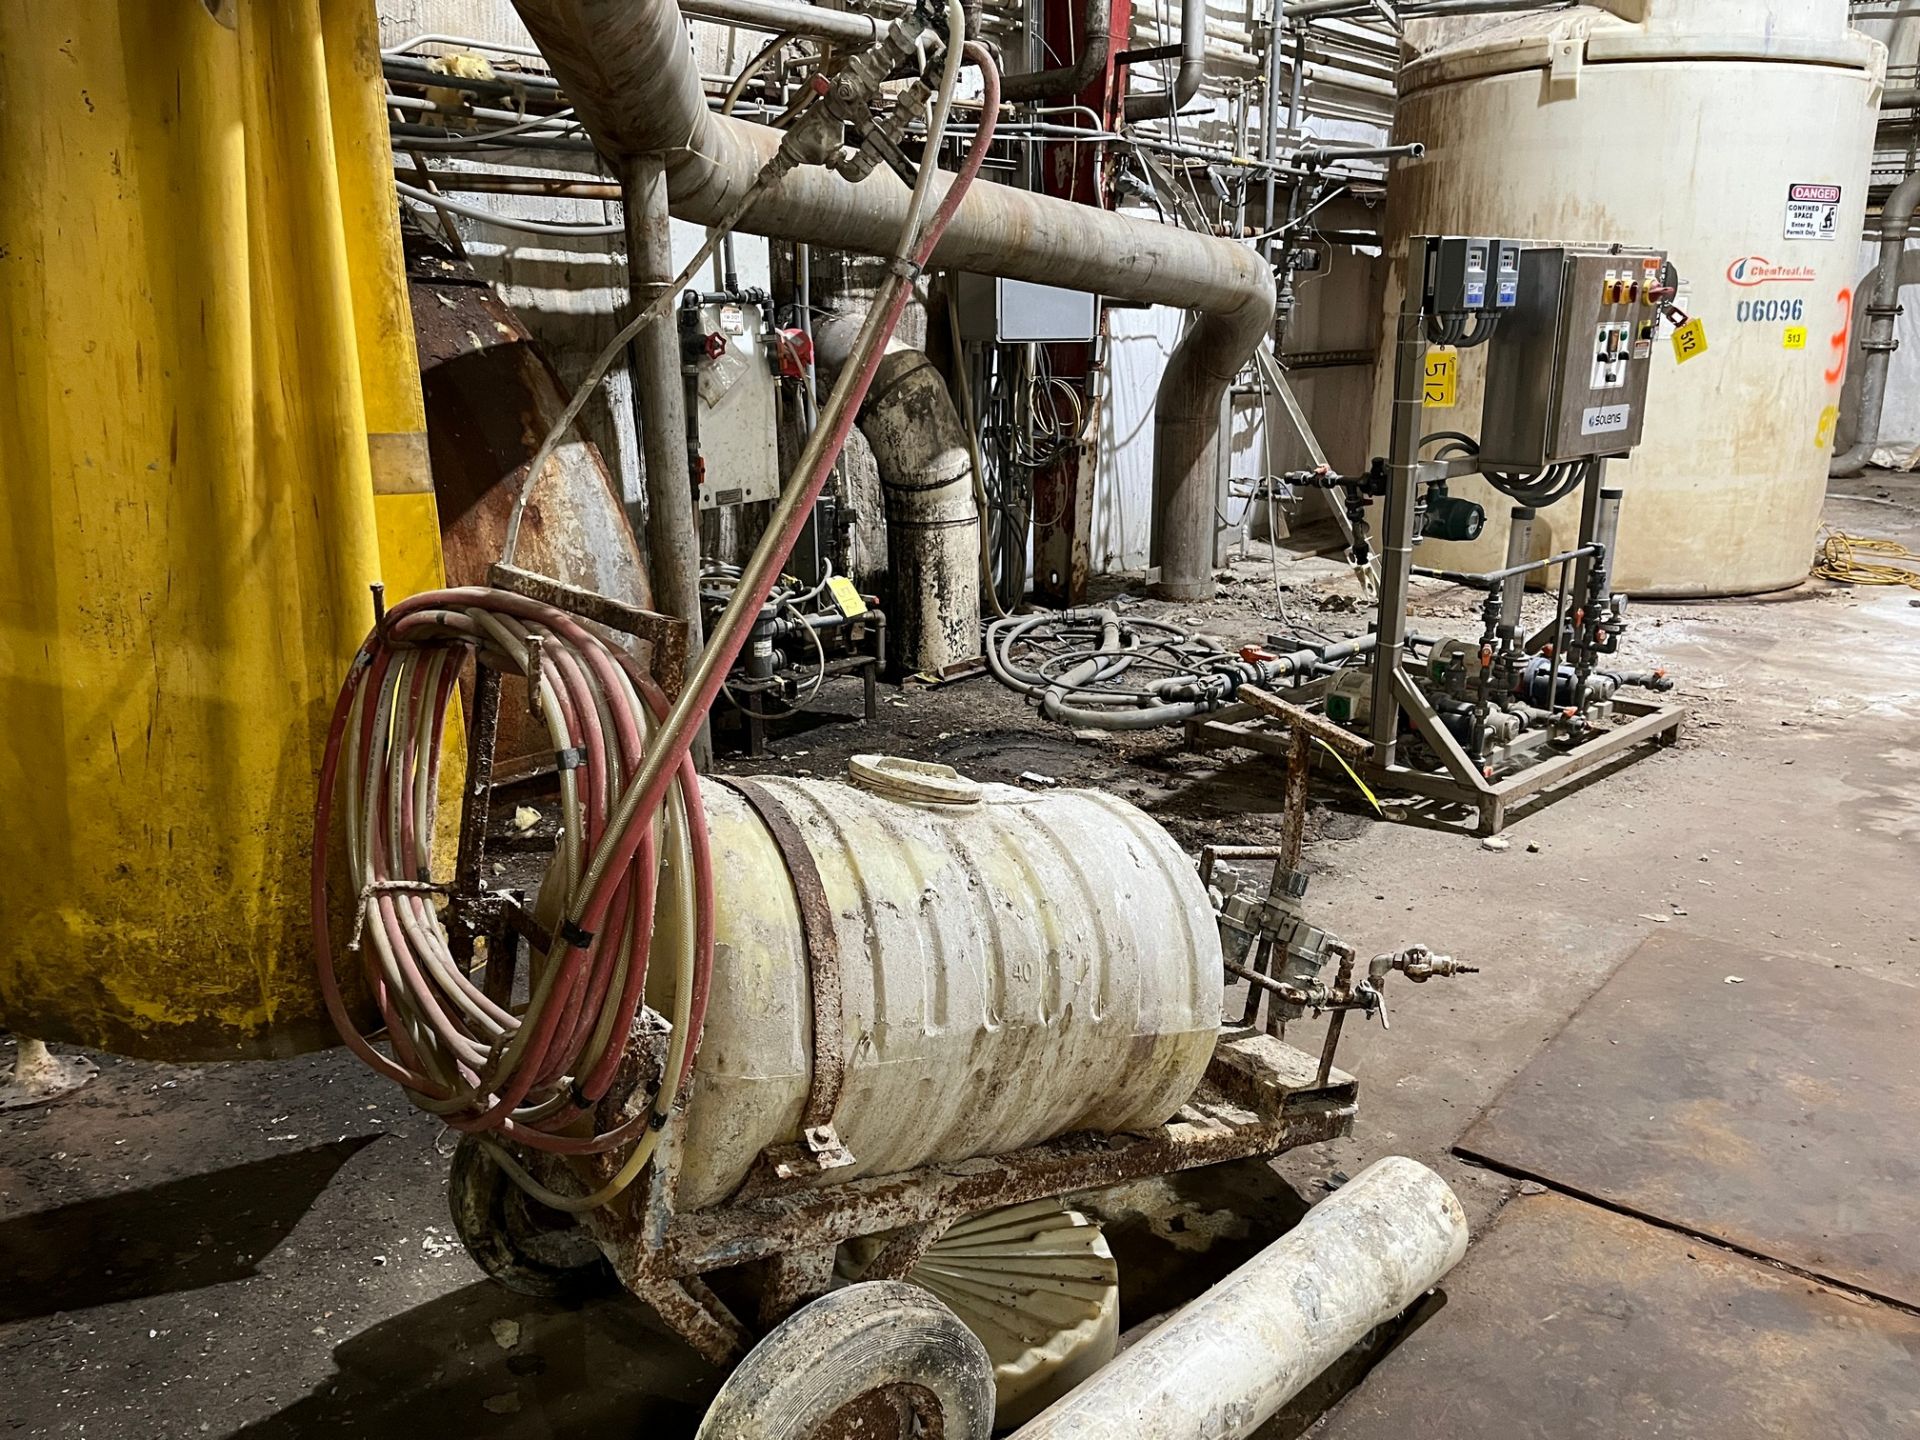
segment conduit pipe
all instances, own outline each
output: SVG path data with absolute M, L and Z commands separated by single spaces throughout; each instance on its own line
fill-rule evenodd
M 928 264 L 1027 280 L 1197 311 L 1162 375 L 1156 415 L 1154 563 L 1160 567 L 1162 593 L 1176 600 L 1212 596 L 1212 547 L 1223 397 L 1230 382 L 1265 338 L 1275 307 L 1271 271 L 1249 246 L 1028 192 L 983 183 L 966 194 Z M 626 0 L 514 0 L 517 9 L 601 147 L 615 155 L 663 151 L 673 214 L 688 221 L 712 224 L 750 184 L 780 143 L 780 131 L 708 109 L 677 5 Z M 780 239 L 875 254 L 893 244 L 905 217 L 909 190 L 884 166 L 856 185 L 820 167 L 791 171 L 748 209 L 738 228 Z M 942 196 L 952 177 L 941 173 L 933 183 Z
M 629 348 L 629 366 L 640 423 L 647 503 L 646 543 L 657 606 L 687 625 L 687 660 L 692 662 L 702 649 L 703 633 L 699 580 L 700 557 L 687 438 L 686 397 L 676 321 L 664 314 L 641 330 Z M 636 311 L 645 311 L 673 281 L 676 271 L 672 253 L 666 171 L 657 153 L 624 156 L 620 164 L 631 302 Z M 703 772 L 711 766 L 711 741 L 704 728 L 693 746 L 694 766 Z
M 1861 346 L 1865 354 L 1851 408 L 1853 444 L 1830 461 L 1829 476 L 1841 479 L 1859 474 L 1868 464 L 1878 443 L 1892 353 L 1898 343 L 1894 332 L 1899 306 L 1902 261 L 1916 206 L 1920 204 L 1920 172 L 1911 173 L 1899 183 L 1886 200 L 1880 218 L 1880 254 L 1866 311 L 1867 323 Z
M 1014 1434 L 1013 1440 L 1108 1440 L 1120 1434 L 1139 1440 L 1236 1440 L 1249 1435 L 1373 1327 L 1398 1315 L 1441 1279 L 1461 1259 L 1469 1239 L 1464 1211 L 1448 1185 L 1430 1169 L 1406 1157 L 1388 1156 L 1372 1164 L 1309 1212 L 1299 1225 Z
M 1174 82 L 1169 90 L 1159 93 L 1127 96 L 1125 103 L 1125 118 L 1130 121 L 1165 118 L 1176 114 L 1197 95 L 1205 73 L 1206 15 L 1205 0 L 1183 0 L 1180 33 L 1181 52 Z

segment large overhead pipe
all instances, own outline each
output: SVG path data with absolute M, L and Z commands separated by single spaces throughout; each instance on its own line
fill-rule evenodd
M 1238 1440 L 1249 1435 L 1372 1328 L 1398 1315 L 1441 1279 L 1463 1256 L 1469 1237 L 1461 1204 L 1439 1175 L 1409 1158 L 1389 1155 L 1370 1166 L 1309 1212 L 1300 1224 L 1015 1433 L 1011 1440 L 1106 1440 L 1121 1434 L 1137 1440 Z
M 896 339 L 890 340 L 856 420 L 876 463 L 884 498 L 889 560 L 885 596 L 888 665 L 896 673 L 940 673 L 981 656 L 981 518 L 972 487 L 973 474 L 967 431 L 944 380 L 924 354 Z M 847 360 L 865 314 L 849 312 L 822 323 L 815 335 L 822 375 L 836 376 Z
M 933 266 L 1011 277 L 1198 311 L 1171 357 L 1159 390 L 1156 421 L 1154 557 L 1163 594 L 1176 599 L 1209 598 L 1213 591 L 1211 559 L 1223 397 L 1235 374 L 1264 340 L 1275 309 L 1271 272 L 1251 247 L 1002 186 L 983 184 L 969 190 L 931 260 Z M 709 110 L 679 10 L 663 0 L 514 0 L 516 7 L 601 148 L 615 154 L 662 153 L 673 214 L 690 221 L 713 224 L 748 187 L 780 143 L 781 131 Z M 788 173 L 748 210 L 739 228 L 780 239 L 872 253 L 892 245 L 904 220 L 909 190 L 884 166 L 855 184 L 823 168 L 807 167 Z M 934 181 L 941 194 L 951 177 Z

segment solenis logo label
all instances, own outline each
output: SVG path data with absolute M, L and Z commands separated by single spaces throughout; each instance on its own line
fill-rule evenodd
M 1816 279 L 1815 269 L 1809 266 L 1777 265 L 1760 256 L 1748 254 L 1731 262 L 1726 271 L 1727 279 L 1736 286 L 1752 286 L 1775 282 L 1791 282 L 1810 283 Z

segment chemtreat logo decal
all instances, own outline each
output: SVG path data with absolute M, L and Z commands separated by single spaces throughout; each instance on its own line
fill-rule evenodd
M 1737 286 L 1748 287 L 1774 282 L 1809 283 L 1817 279 L 1814 267 L 1802 265 L 1777 265 L 1759 255 L 1748 255 L 1735 259 L 1727 268 L 1726 275 L 1729 282 Z

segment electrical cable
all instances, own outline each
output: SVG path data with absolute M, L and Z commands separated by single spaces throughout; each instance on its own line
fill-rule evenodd
M 547 236 L 570 237 L 591 237 L 624 234 L 625 225 L 618 223 L 583 223 L 542 221 L 507 215 L 395 180 L 395 189 L 402 197 L 437 209 L 444 210 L 506 229 Z

